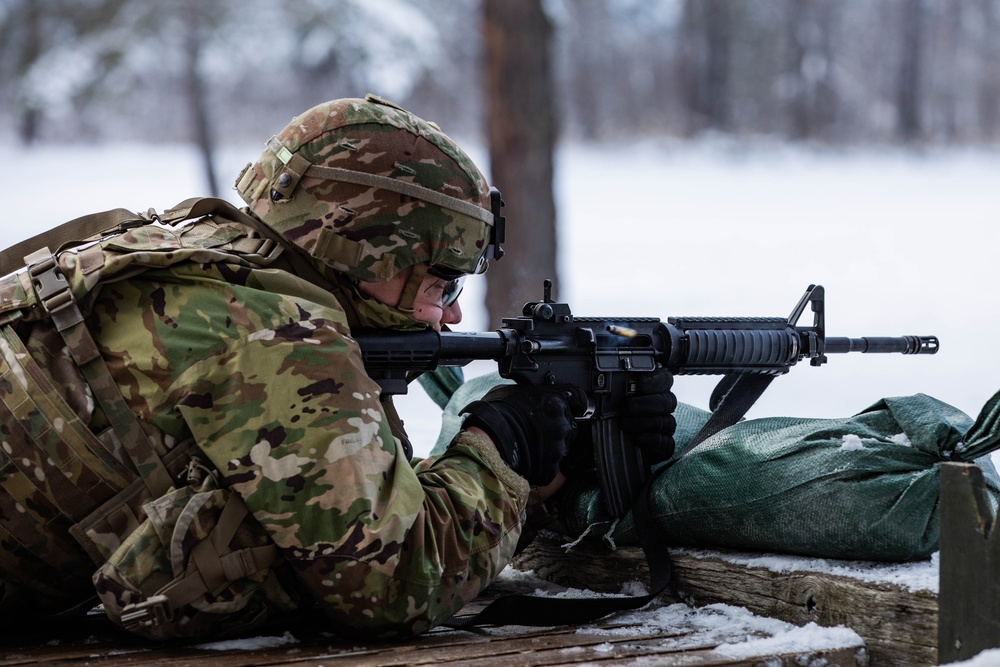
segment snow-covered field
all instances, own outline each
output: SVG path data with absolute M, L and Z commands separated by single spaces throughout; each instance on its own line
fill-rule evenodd
M 993 290 L 1000 214 L 1000 150 L 838 151 L 770 145 L 742 146 L 710 142 L 690 144 L 649 142 L 614 147 L 568 146 L 558 154 L 557 187 L 561 251 L 561 293 L 578 315 L 672 316 L 677 315 L 787 316 L 807 285 L 815 282 L 827 288 L 827 334 L 837 336 L 935 334 L 941 338 L 940 354 L 925 357 L 838 355 L 821 369 L 802 364 L 774 383 L 749 416 L 842 417 L 858 411 L 882 397 L 924 392 L 974 415 L 1000 384 L 1000 318 Z M 2 247 L 83 213 L 121 206 L 132 209 L 163 208 L 204 191 L 195 152 L 186 146 L 0 147 L 3 181 L 9 189 L 0 236 Z M 440 427 L 435 406 L 418 389 L 398 402 L 418 453 L 428 452 Z M 704 407 L 716 377 L 679 377 L 675 387 L 680 400 Z M 472 280 L 463 296 L 466 330 L 483 329 L 482 285 Z M 257 157 L 258 146 L 225 150 L 218 167 L 227 187 L 244 163 Z M 541 285 L 527 290 L 531 299 L 541 295 Z M 469 374 L 484 373 L 488 367 L 478 364 Z

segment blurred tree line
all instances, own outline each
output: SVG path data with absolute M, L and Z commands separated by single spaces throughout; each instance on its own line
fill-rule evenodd
M 551 27 L 552 91 L 563 138 L 619 139 L 651 134 L 686 137 L 706 131 L 834 142 L 930 141 L 951 143 L 996 142 L 1000 136 L 1000 0 L 544 0 L 542 4 Z M 295 2 L 170 0 L 0 0 L 0 113 L 20 141 L 120 139 L 196 140 L 205 132 L 225 142 L 257 137 L 317 100 L 373 90 L 419 110 L 459 135 L 482 136 L 483 88 L 481 0 L 299 0 Z M 503 92 L 517 97 L 519 85 Z
M 594 141 L 620 141 L 649 136 L 689 138 L 709 133 L 741 138 L 758 136 L 836 144 L 905 143 L 974 144 L 1000 141 L 1000 0 L 471 0 L 215 0 L 0 0 L 0 138 L 21 143 L 107 141 L 191 142 L 200 148 L 211 194 L 217 191 L 212 155 L 218 143 L 262 142 L 296 114 L 326 99 L 376 92 L 438 122 L 450 135 L 487 146 L 492 180 L 518 197 L 507 197 L 509 221 L 530 232 L 508 235 L 520 258 L 490 270 L 490 320 L 515 312 L 527 297 L 537 297 L 539 278 L 555 275 L 555 212 L 552 194 L 552 149 L 558 137 Z

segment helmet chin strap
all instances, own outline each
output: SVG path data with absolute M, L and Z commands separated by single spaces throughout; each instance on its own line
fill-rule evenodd
M 343 289 L 343 298 L 341 302 L 349 313 L 349 325 L 353 328 L 374 328 L 401 331 L 420 331 L 430 329 L 430 324 L 412 319 L 412 312 L 407 312 L 394 305 L 390 305 L 383 301 L 377 296 L 361 288 L 360 284 L 354 279 L 344 275 L 340 283 Z
M 421 263 L 411 266 L 411 274 L 403 288 L 398 302 L 395 307 L 401 311 L 410 314 L 414 313 L 414 303 L 425 276 L 427 275 L 429 265 Z

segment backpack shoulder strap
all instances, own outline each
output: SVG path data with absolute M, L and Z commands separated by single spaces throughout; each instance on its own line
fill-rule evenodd
M 27 276 L 45 315 L 51 319 L 112 425 L 117 458 L 131 461 L 152 492 L 161 493 L 172 485 L 169 474 L 153 448 L 141 424 L 132 412 L 112 376 L 88 328 L 60 261 L 59 249 L 154 222 L 170 224 L 211 216 L 240 224 L 289 251 L 285 254 L 300 277 L 324 286 L 332 284 L 295 247 L 265 223 L 219 198 L 191 198 L 159 214 L 151 209 L 144 215 L 118 209 L 83 216 L 17 244 L 0 253 L 0 276 L 27 266 Z
M 82 216 L 15 244 L 0 252 L 0 275 L 6 275 L 24 267 L 26 263 L 24 258 L 31 253 L 45 247 L 59 248 L 69 243 L 84 240 L 111 230 L 121 229 L 149 222 L 148 218 L 123 208 L 120 208 Z
M 84 317 L 54 255 L 45 247 L 27 256 L 28 272 L 39 301 L 63 339 L 74 361 L 94 393 L 95 398 L 107 415 L 115 437 L 116 457 L 124 462 L 126 454 L 151 491 L 161 493 L 172 486 L 171 478 L 139 421 L 128 405 L 98 349 L 97 345 L 85 322 Z
M 285 251 L 284 255 L 295 274 L 302 278 L 327 289 L 332 289 L 336 287 L 303 253 L 300 249 L 291 243 L 265 222 L 222 199 L 205 197 L 188 199 L 165 211 L 161 217 L 164 221 L 177 221 L 213 215 L 245 226 L 253 230 L 262 237 L 270 240 Z

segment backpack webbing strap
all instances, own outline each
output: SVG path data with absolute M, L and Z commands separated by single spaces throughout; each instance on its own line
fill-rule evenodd
M 295 248 L 270 227 L 223 200 L 214 198 L 192 198 L 157 216 L 151 213 L 146 217 L 124 209 L 115 209 L 80 217 L 15 245 L 0 253 L 0 275 L 5 275 L 28 264 L 28 273 L 40 303 L 51 318 L 112 426 L 113 454 L 121 461 L 131 460 L 149 489 L 157 496 L 172 487 L 172 480 L 152 446 L 151 441 L 122 395 L 94 341 L 69 285 L 59 269 L 57 258 L 49 249 L 148 223 L 155 219 L 170 223 L 212 215 L 217 215 L 251 228 L 263 237 L 285 248 Z M 321 285 L 330 282 L 298 252 L 290 252 L 287 257 L 300 276 Z
M 62 337 L 71 355 L 93 392 L 96 400 L 106 414 L 113 431 L 116 458 L 124 462 L 123 450 L 149 489 L 158 496 L 172 487 L 172 480 L 163 463 L 153 448 L 151 440 L 123 397 L 86 324 L 68 283 L 60 271 L 56 259 L 46 247 L 27 256 L 28 273 L 40 303 L 50 316 L 55 327 Z
M 0 253 L 0 276 L 6 275 L 25 267 L 24 257 L 42 247 L 59 248 L 68 242 L 81 241 L 115 228 L 122 228 L 135 223 L 145 223 L 149 221 L 137 214 L 122 208 L 91 214 L 77 218 L 7 248 Z
M 0 415 L 8 415 L 3 421 L 8 430 L 4 438 L 3 447 L 10 460 L 23 476 L 21 481 L 3 478 L 0 483 L 15 499 L 25 490 L 21 483 L 25 481 L 53 503 L 63 514 L 75 520 L 90 512 L 128 482 L 127 471 L 107 453 L 102 442 L 83 423 L 48 380 L 11 327 L 0 327 L 0 374 L 9 381 L 0 393 Z M 33 385 L 38 392 L 31 391 Z
M 122 609 L 121 620 L 125 628 L 134 631 L 139 628 L 163 624 L 172 621 L 174 611 L 207 595 L 216 595 L 232 583 L 269 567 L 280 558 L 280 550 L 272 543 L 261 546 L 230 550 L 230 544 L 249 510 L 238 494 L 233 491 L 228 497 L 215 527 L 209 535 L 192 549 L 185 571 L 144 601 L 127 605 Z
M 245 226 L 255 231 L 262 237 L 270 240 L 287 251 L 284 256 L 291 265 L 295 274 L 302 278 L 319 286 L 329 289 L 331 281 L 304 255 L 302 251 L 263 221 L 239 209 L 227 201 L 217 198 L 190 198 L 165 211 L 161 217 L 166 221 L 176 221 L 214 215 Z

